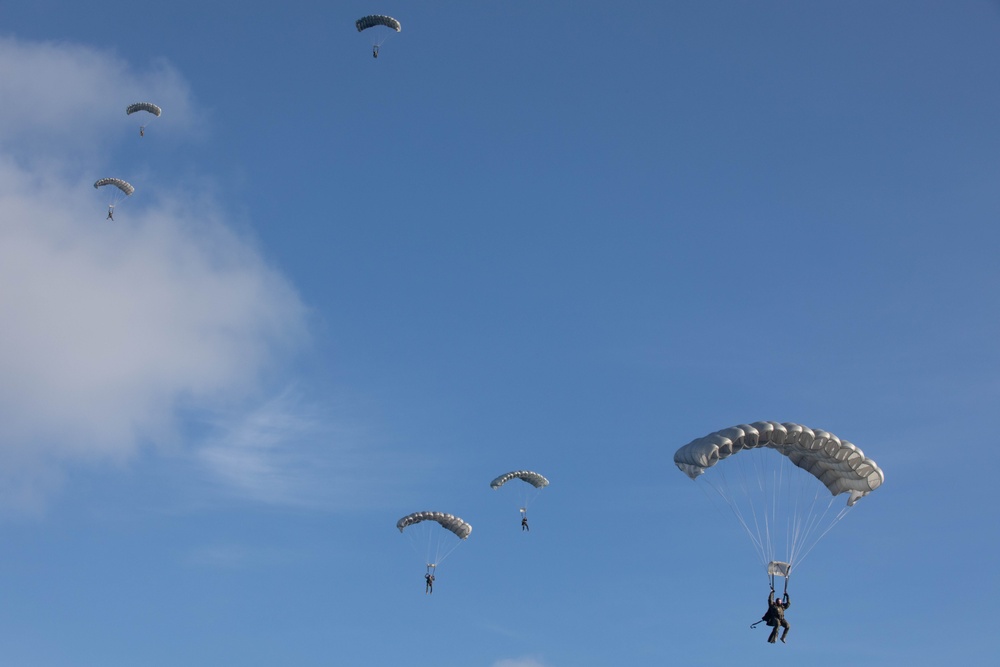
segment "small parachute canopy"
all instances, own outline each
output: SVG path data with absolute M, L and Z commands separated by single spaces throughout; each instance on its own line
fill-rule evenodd
M 140 111 L 145 111 L 152 114 L 157 117 L 161 116 L 162 111 L 160 107 L 150 102 L 137 102 L 127 106 L 126 111 L 127 116 Z
M 403 517 L 395 524 L 401 533 L 407 527 L 425 521 L 435 521 L 461 539 L 465 539 L 472 533 L 472 526 L 456 516 L 440 512 L 426 511 L 422 512 L 417 512 Z
M 97 189 L 104 186 L 113 186 L 119 189 L 126 196 L 130 196 L 134 193 L 135 189 L 132 185 L 122 179 L 114 178 L 104 178 L 95 182 L 94 187 Z
M 399 21 L 391 17 L 383 15 L 370 15 L 361 18 L 356 21 L 356 27 L 359 32 L 377 26 L 384 26 L 392 29 L 397 32 L 401 32 L 401 25 Z
M 507 473 L 498 477 L 491 482 L 490 487 L 495 490 L 498 489 L 507 482 L 514 479 L 520 479 L 538 489 L 549 485 L 549 481 L 545 477 L 538 473 L 525 470 L 519 470 Z
M 793 423 L 757 422 L 724 429 L 694 440 L 676 451 L 674 461 L 678 468 L 694 480 L 722 460 L 739 452 L 756 448 L 769 448 L 788 458 L 795 465 L 809 473 L 826 486 L 832 495 L 849 494 L 847 505 L 851 506 L 884 483 L 884 474 L 873 460 L 866 457 L 860 448 L 828 432 Z

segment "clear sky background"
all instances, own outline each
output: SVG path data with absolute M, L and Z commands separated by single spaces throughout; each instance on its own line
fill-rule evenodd
M 363 2 L 0 2 L 0 665 L 408 665 L 416 667 L 560 667 L 686 665 L 992 664 L 998 599 L 995 425 L 1000 395 L 1000 6 L 995 2 Z M 768 582 L 746 536 L 671 461 L 676 448 L 713 430 L 756 420 L 793 421 L 825 429 L 857 444 L 883 468 L 887 480 L 824 539 L 792 580 L 791 643 L 772 647 L 747 626 L 763 614 Z M 473 524 L 473 535 L 441 565 L 434 596 L 423 595 L 423 562 L 393 524 L 417 509 L 452 512 Z M 491 478 L 518 467 L 537 470 L 552 480 L 532 508 L 532 532 L 520 533 L 515 496 L 488 489 Z M 394 15 L 404 28 L 387 36 L 377 61 L 353 20 L 372 12 Z M 123 177 L 137 188 L 109 222 L 95 179 Z M 164 107 L 142 138 L 124 106 L 142 99 Z

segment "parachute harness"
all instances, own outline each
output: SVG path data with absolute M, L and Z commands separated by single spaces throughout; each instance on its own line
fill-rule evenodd
M 788 590 L 788 580 L 790 577 L 790 571 L 789 574 L 784 577 L 785 580 L 783 590 L 783 597 L 787 597 Z M 773 574 L 769 574 L 771 591 L 773 595 L 775 590 L 774 585 L 774 579 L 775 575 Z M 754 629 L 761 623 L 765 621 L 762 617 L 761 619 L 755 622 L 750 625 L 750 629 Z

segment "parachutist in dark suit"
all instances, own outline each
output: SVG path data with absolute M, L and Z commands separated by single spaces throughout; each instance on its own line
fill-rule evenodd
M 768 598 L 768 609 L 762 619 L 767 625 L 773 628 L 767 641 L 770 643 L 775 643 L 778 636 L 778 631 L 779 627 L 784 629 L 780 639 L 784 644 L 791 626 L 784 617 L 784 613 L 790 605 L 790 599 L 787 592 L 785 592 L 783 598 L 774 599 L 774 589 L 772 588 Z

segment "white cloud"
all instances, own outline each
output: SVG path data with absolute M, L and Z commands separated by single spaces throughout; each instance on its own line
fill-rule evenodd
M 59 149 L 64 160 L 71 151 L 91 150 L 115 137 L 125 137 L 120 131 L 126 122 L 125 107 L 135 101 L 153 101 L 165 109 L 164 117 L 157 121 L 157 128 L 190 130 L 195 122 L 195 113 L 188 86 L 178 72 L 165 62 L 156 62 L 146 72 L 136 72 L 123 58 L 85 46 L 61 43 L 27 42 L 0 37 L 0 145 L 6 150 L 35 155 Z
M 84 173 L 76 158 L 109 127 L 120 133 L 125 101 L 150 97 L 170 100 L 171 115 L 181 124 L 193 117 L 185 83 L 169 66 L 159 65 L 147 74 L 133 74 L 126 63 L 107 53 L 79 46 L 26 43 L 0 38 L 0 254 L 0 503 L 38 504 L 58 485 L 61 471 L 73 464 L 129 460 L 142 444 L 173 442 L 181 426 L 180 410 L 216 411 L 251 434 L 255 418 L 300 436 L 306 425 L 303 417 L 279 413 L 299 406 L 283 398 L 241 414 L 239 406 L 258 405 L 268 392 L 265 379 L 307 340 L 307 310 L 291 283 L 267 262 L 253 242 L 232 231 L 221 207 L 208 200 L 199 203 L 194 217 L 170 191 L 120 208 L 114 223 L 105 220 L 93 193 L 93 173 Z M 265 486 L 260 478 L 278 470 L 293 471 L 277 437 L 258 422 L 257 436 L 240 448 L 233 444 L 239 435 L 220 436 L 194 456 L 238 488 L 270 488 L 275 502 L 290 498 L 291 481 Z
M 252 410 L 218 416 L 211 435 L 194 452 L 196 463 L 223 482 L 227 495 L 256 502 L 307 507 L 348 507 L 360 503 L 368 503 L 362 491 L 374 483 L 366 464 L 374 463 L 373 453 L 361 451 L 356 445 L 362 438 L 343 426 L 333 427 L 346 421 L 333 418 L 315 406 L 306 404 L 300 395 L 287 391 Z

